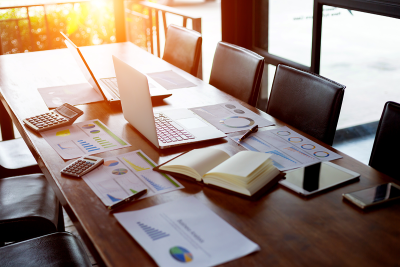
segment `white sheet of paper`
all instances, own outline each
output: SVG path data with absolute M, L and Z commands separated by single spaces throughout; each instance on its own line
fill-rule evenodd
M 114 214 L 117 220 L 146 251 L 155 261 L 160 267 L 173 266 L 213 266 L 227 262 L 244 256 L 256 251 L 261 250 L 259 246 L 247 238 L 213 212 L 193 196 L 141 210 Z
M 241 142 L 238 141 L 241 135 L 230 137 L 233 140 L 247 149 L 253 151 L 258 151 L 272 154 L 271 158 L 274 162 L 274 166 L 283 171 L 300 167 L 308 166 L 312 164 L 324 161 L 329 161 L 341 158 L 343 157 L 310 140 L 285 126 L 280 128 L 264 131 L 259 131 L 251 135 Z
M 102 152 L 131 146 L 128 142 L 117 136 L 106 126 L 99 120 L 90 120 L 51 130 L 41 132 L 42 137 L 50 144 L 63 159 L 70 159 L 80 157 L 86 155 L 94 154 Z
M 72 105 L 76 105 L 89 103 L 101 101 L 105 100 L 99 93 L 95 91 L 89 83 L 85 83 L 81 84 L 75 84 L 71 85 L 61 86 L 42 88 L 37 88 L 48 108 L 56 108 L 60 106 L 65 103 L 68 103 Z
M 255 126 L 262 127 L 274 125 L 273 123 L 244 107 L 237 102 L 233 101 L 215 105 L 213 105 L 194 108 L 189 109 L 194 112 L 201 117 L 210 123 L 218 129 L 225 133 L 230 133 L 244 130 L 248 130 Z
M 169 192 L 175 190 L 184 188 L 181 184 L 169 175 L 159 173 L 152 170 L 156 165 L 141 149 L 128 153 L 112 157 L 105 158 L 102 165 L 82 177 L 83 179 L 102 201 L 107 206 L 108 206 L 141 190 L 147 189 L 147 194 L 141 197 L 140 199 L 163 193 Z

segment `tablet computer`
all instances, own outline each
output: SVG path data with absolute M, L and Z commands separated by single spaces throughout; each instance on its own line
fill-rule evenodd
M 279 183 L 288 188 L 302 195 L 307 196 L 311 195 L 344 183 L 352 181 L 358 180 L 361 175 L 357 173 L 337 165 L 330 162 L 323 162 L 321 163 L 315 164 L 302 168 L 300 168 L 286 172 L 286 179 L 279 182 Z

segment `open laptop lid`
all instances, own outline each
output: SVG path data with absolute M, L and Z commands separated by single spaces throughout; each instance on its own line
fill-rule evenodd
M 145 75 L 119 59 L 113 55 L 112 55 L 119 91 L 123 114 L 126 120 L 159 149 L 160 146 L 158 141 L 151 98 L 147 76 Z
M 64 42 L 73 56 L 85 78 L 88 82 L 93 88 L 95 90 L 101 95 L 103 96 L 104 100 L 109 100 L 99 85 L 90 68 L 83 56 L 80 50 L 64 33 L 60 32 L 65 39 Z

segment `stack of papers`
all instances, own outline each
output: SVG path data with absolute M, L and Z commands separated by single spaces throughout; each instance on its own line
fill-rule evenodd
M 189 197 L 141 210 L 114 214 L 116 218 L 121 224 L 132 236 L 149 254 L 159 266 L 212 266 L 224 263 L 244 256 L 256 251 L 261 250 L 259 246 L 248 239 L 213 212 L 194 197 Z
M 181 184 L 169 175 L 159 173 L 152 170 L 156 165 L 143 151 L 138 150 L 128 153 L 122 154 L 117 156 L 105 158 L 103 164 L 97 168 L 82 177 L 83 179 L 102 201 L 107 206 L 108 206 L 142 190 L 147 188 L 147 193 L 139 199 L 184 188 Z

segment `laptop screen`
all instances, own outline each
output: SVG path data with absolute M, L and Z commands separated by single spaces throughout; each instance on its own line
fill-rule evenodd
M 65 38 L 64 42 L 68 48 L 85 78 L 92 87 L 95 90 L 101 95 L 103 96 L 104 100 L 108 100 L 107 99 L 103 92 L 98 85 L 97 82 L 92 74 L 90 69 L 83 57 L 79 49 L 64 33 L 60 32 L 63 36 Z

